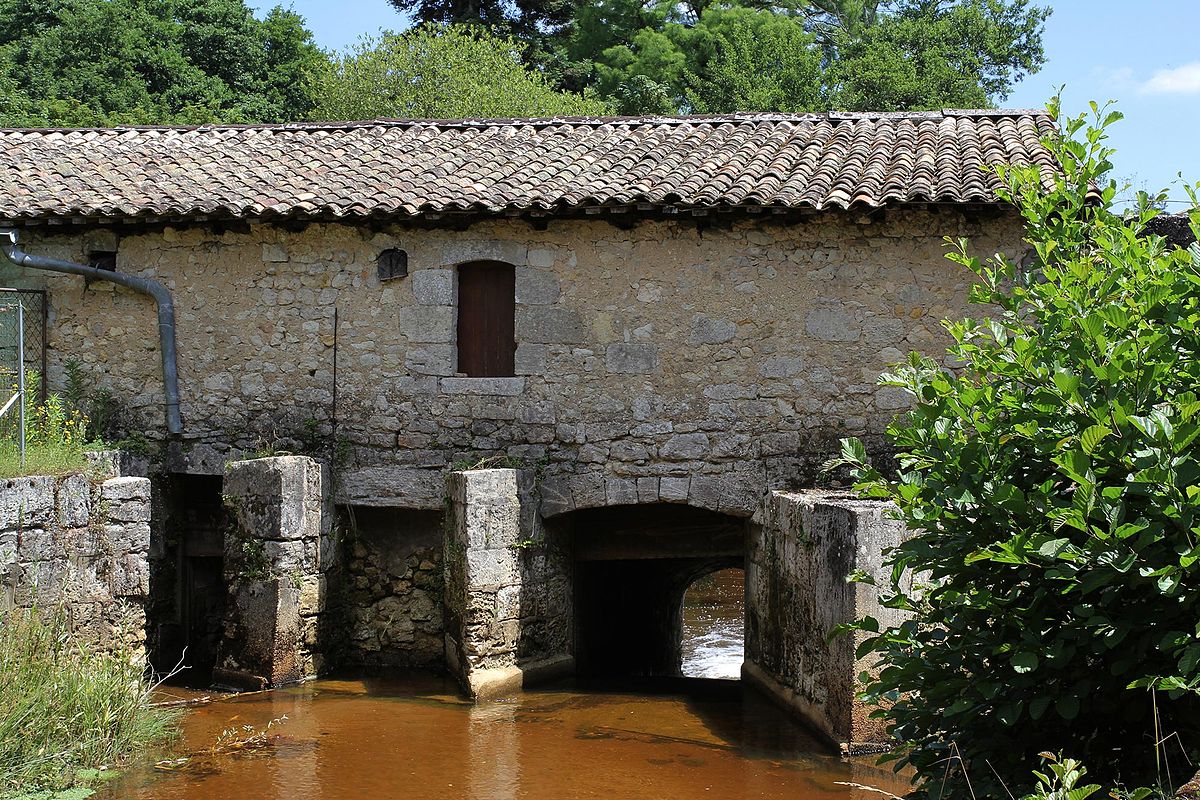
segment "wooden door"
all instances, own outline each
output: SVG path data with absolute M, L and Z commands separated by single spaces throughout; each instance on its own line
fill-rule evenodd
M 515 270 L 512 264 L 488 261 L 464 264 L 459 267 L 458 294 L 458 372 L 473 377 L 492 377 L 513 376 L 515 367 Z

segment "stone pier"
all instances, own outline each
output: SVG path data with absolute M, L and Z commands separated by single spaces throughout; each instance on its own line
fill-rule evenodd
M 446 661 L 471 698 L 482 699 L 515 691 L 533 682 L 572 672 L 569 561 L 558 542 L 551 540 L 541 522 L 531 474 L 509 468 L 453 472 L 447 476 L 447 525 L 445 548 Z
M 793 711 L 826 738 L 850 753 L 887 740 L 882 722 L 869 717 L 871 709 L 855 698 L 861 686 L 857 676 L 873 668 L 875 658 L 856 659 L 856 649 L 865 634 L 831 636 L 837 626 L 870 615 L 884 626 L 898 622 L 903 612 L 881 607 L 874 585 L 848 582 L 847 577 L 860 569 L 885 584 L 890 572 L 884 568 L 884 551 L 902 542 L 907 528 L 889 515 L 889 504 L 857 499 L 845 494 L 813 491 L 801 493 L 773 492 L 767 500 L 759 524 L 752 526 L 747 571 L 745 679 Z
M 326 576 L 335 564 L 336 552 L 332 542 L 327 471 L 322 463 L 307 457 L 289 456 L 234 462 L 225 468 L 224 495 L 232 521 L 224 536 L 225 574 L 228 590 L 224 631 L 213 681 L 237 688 L 267 688 L 315 677 L 324 667 L 322 637 L 329 622 L 326 618 Z

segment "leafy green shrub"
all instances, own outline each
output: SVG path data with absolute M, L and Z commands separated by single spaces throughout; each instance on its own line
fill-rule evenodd
M 140 662 L 132 652 L 98 652 L 71 632 L 64 614 L 15 609 L 0 617 L 0 751 L 0 796 L 63 788 L 79 780 L 81 771 L 116 765 L 137 750 L 170 735 L 177 712 L 154 708 L 149 705 L 150 685 L 146 682 Z
M 978 275 L 972 301 L 989 305 L 990 320 L 949 322 L 951 371 L 918 354 L 880 382 L 909 389 L 917 401 L 913 412 L 888 428 L 899 453 L 899 477 L 889 480 L 869 465 L 860 443 L 845 441 L 842 460 L 855 466 L 862 490 L 894 501 L 914 536 L 888 555 L 896 579 L 880 590 L 888 606 L 911 610 L 913 619 L 888 630 L 867 619 L 859 627 L 873 633 L 860 652 L 880 655 L 883 667 L 868 689 L 902 747 L 891 756 L 916 768 L 920 797 L 1004 797 L 1027 781 L 1028 765 L 1040 751 L 1070 750 L 1108 784 L 1165 784 L 1171 758 L 1176 779 L 1186 778 L 1180 746 L 1200 745 L 1200 360 L 1200 250 L 1180 251 L 1138 234 L 1154 212 L 1146 195 L 1124 218 L 1111 209 L 1117 186 L 1103 179 L 1112 167 L 1104 129 L 1121 116 L 1093 106 L 1095 125 L 1074 117 L 1047 144 L 1063 170 L 1048 186 L 1034 169 L 1004 168 L 1006 196 L 1022 214 L 1031 251 L 1022 264 L 1001 254 L 983 261 L 968 255 L 966 242 L 956 242 L 949 257 Z M 921 577 L 919 589 L 907 594 L 898 579 L 905 570 Z M 1192 212 L 1192 228 L 1200 232 L 1199 210 Z

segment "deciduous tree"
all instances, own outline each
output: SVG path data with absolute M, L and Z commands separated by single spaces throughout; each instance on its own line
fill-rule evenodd
M 607 113 L 608 105 L 593 96 L 556 91 L 542 74 L 524 65 L 517 41 L 460 25 L 445 26 L 427 24 L 402 34 L 386 32 L 377 37 L 367 37 L 346 53 L 335 58 L 318 81 L 315 94 L 320 100 L 313 116 L 325 119 L 502 117 L 523 116 L 590 115 Z
M 277 8 L 258 21 L 242 0 L 0 0 L 0 90 L 16 99 L 0 111 L 3 124 L 96 125 L 123 123 L 189 123 L 219 121 L 286 121 L 305 117 L 312 105 L 304 79 L 325 59 L 297 14 Z
M 823 110 L 895 110 L 988 106 L 1004 99 L 1021 76 L 1038 70 L 1044 61 L 1041 34 L 1048 12 L 1027 0 L 823 0 L 772 2 L 765 0 L 692 0 L 605 0 L 579 6 L 571 26 L 557 30 L 567 67 L 561 74 L 579 85 L 593 85 L 605 96 L 637 95 L 624 87 L 635 78 L 662 86 L 680 111 Z

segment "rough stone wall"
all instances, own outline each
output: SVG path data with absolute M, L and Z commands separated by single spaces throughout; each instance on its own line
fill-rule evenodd
M 342 602 L 349 619 L 349 637 L 339 659 L 343 664 L 377 666 L 442 666 L 444 662 L 444 631 L 442 597 L 443 516 L 436 512 L 401 509 L 349 508 L 344 515 L 347 557 L 346 586 Z
M 74 629 L 99 649 L 131 649 L 144 654 L 146 631 L 145 606 L 149 589 L 148 553 L 150 542 L 150 480 L 143 478 L 114 478 L 95 483 L 83 474 L 64 477 L 35 476 L 0 481 L 0 612 L 12 608 L 63 608 Z
M 877 374 L 912 347 L 938 353 L 945 339 L 937 321 L 965 314 L 969 274 L 945 259 L 942 236 L 970 236 L 978 252 L 1021 251 L 1019 223 L 1013 215 L 967 216 L 957 211 L 892 210 L 869 218 L 831 212 L 802 221 L 752 217 L 726 221 L 642 220 L 625 228 L 599 219 L 484 220 L 461 229 L 393 226 L 382 229 L 317 223 L 299 231 L 259 224 L 126 232 L 120 240 L 117 269 L 163 279 L 177 301 L 182 399 L 188 437 L 179 459 L 188 469 L 219 473 L 225 461 L 272 443 L 296 452 L 331 441 L 334 344 L 338 355 L 338 503 L 439 509 L 442 502 L 442 473 L 455 461 L 499 453 L 540 463 L 548 483 L 558 476 L 559 508 L 601 505 L 649 491 L 702 506 L 748 513 L 758 497 L 737 488 L 806 486 L 842 435 L 859 435 L 876 445 L 886 424 L 908 402 L 902 391 L 875 386 Z M 161 392 L 153 309 L 144 297 L 108 284 L 41 276 L 50 290 L 52 383 L 60 383 L 64 361 L 74 357 L 127 408 L 133 426 L 162 431 Z M 517 377 L 467 378 L 456 375 L 456 264 L 483 257 L 516 264 Z M 35 230 L 26 238 L 31 252 L 80 260 L 93 233 L 41 238 Z M 388 247 L 408 251 L 409 276 L 380 283 L 374 261 Z
M 558 543 L 547 539 L 532 491 L 532 474 L 511 469 L 485 469 L 455 472 L 447 475 L 447 493 L 450 503 L 445 549 L 446 577 L 446 661 L 472 698 L 489 697 L 526 686 L 530 682 L 572 670 L 571 637 L 570 563 Z
M 322 464 L 308 457 L 286 456 L 230 463 L 225 471 L 224 492 L 233 522 L 225 537 L 225 570 L 229 593 L 224 634 L 215 679 L 233 685 L 280 685 L 315 676 L 325 668 L 325 638 L 333 621 L 326 612 L 327 575 L 336 568 L 336 548 L 331 540 L 332 516 L 328 507 L 327 474 Z
M 879 606 L 875 586 L 847 582 L 848 575 L 860 570 L 876 578 L 882 586 L 888 578 L 883 552 L 904 540 L 905 526 L 888 516 L 888 504 L 819 492 L 792 493 L 774 492 L 765 505 L 760 524 L 752 526 L 747 564 L 746 653 L 743 675 L 795 710 L 826 737 L 852 750 L 859 745 L 887 741 L 880 722 L 869 718 L 870 709 L 857 702 L 858 676 L 873 667 L 873 658 L 856 659 L 855 651 L 864 634 L 831 636 L 838 625 L 872 615 L 885 626 L 899 621 L 901 612 Z

